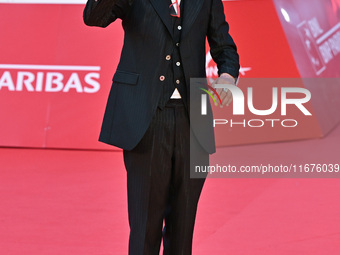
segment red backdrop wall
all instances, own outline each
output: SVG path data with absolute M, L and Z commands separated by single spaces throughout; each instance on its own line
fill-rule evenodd
M 83 24 L 82 15 L 84 4 L 8 4 L 0 3 L 0 117 L 1 123 L 0 146 L 96 149 L 112 149 L 112 147 L 97 142 L 107 97 L 111 84 L 111 80 L 117 64 L 123 40 L 123 31 L 119 20 L 105 29 L 88 27 Z M 301 1 L 244 0 L 224 2 L 226 16 L 231 28 L 231 33 L 238 46 L 241 63 L 240 77 L 282 78 L 287 77 L 338 77 L 339 57 L 336 53 L 330 61 L 322 65 L 323 70 L 320 74 L 312 64 L 309 51 L 304 48 L 299 30 L 303 21 L 308 22 L 316 15 L 324 31 L 320 37 L 332 30 L 331 36 L 337 33 L 339 27 L 338 0 L 322 1 L 324 8 L 332 7 L 333 15 L 317 6 L 308 5 L 309 11 L 305 12 Z M 339 122 L 339 116 L 333 109 L 340 106 L 339 100 L 335 98 L 340 89 L 336 88 L 309 88 L 314 94 L 324 90 L 322 98 L 305 106 L 314 114 L 307 118 L 296 109 L 291 111 L 291 115 L 300 121 L 301 125 L 293 130 L 265 128 L 259 129 L 234 129 L 225 134 L 216 128 L 217 135 L 223 138 L 218 140 L 217 145 L 227 145 L 320 137 L 328 132 Z M 271 88 L 258 86 L 254 93 L 259 107 L 265 107 L 271 104 Z M 207 74 L 211 77 L 216 77 L 216 67 L 213 61 L 207 61 Z M 334 102 L 325 108 L 318 107 L 328 101 Z M 328 24 L 323 22 L 330 17 L 334 17 Z M 287 15 L 291 18 L 292 22 L 287 22 Z M 293 18 L 299 16 L 299 21 Z M 240 84 L 241 89 L 247 89 Z M 246 117 L 252 117 L 248 112 Z M 317 47 L 315 54 L 319 54 Z

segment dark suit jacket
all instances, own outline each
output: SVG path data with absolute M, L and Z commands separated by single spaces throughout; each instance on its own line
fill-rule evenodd
M 124 43 L 119 64 L 113 78 L 113 82 L 107 104 L 99 140 L 106 143 L 128 150 L 133 149 L 144 135 L 157 108 L 162 89 L 162 82 L 160 78 L 166 71 L 169 66 L 166 56 L 171 53 L 177 42 L 173 41 L 173 29 L 171 17 L 169 13 L 169 0 L 89 0 L 84 11 L 84 21 L 86 25 L 105 27 L 118 18 L 122 19 L 122 25 L 125 32 Z M 206 52 L 205 43 L 207 37 L 211 50 L 211 54 L 218 67 L 219 73 L 228 73 L 235 77 L 238 77 L 239 63 L 236 47 L 229 33 L 229 27 L 225 19 L 222 0 L 182 0 L 184 5 L 180 46 L 181 61 L 186 82 L 187 95 L 190 95 L 190 78 L 205 77 L 205 60 Z M 202 147 L 209 153 L 215 152 L 215 146 L 212 122 L 212 114 L 191 120 L 191 126 Z M 190 113 L 190 103 L 186 101 L 187 108 Z M 211 113 L 210 104 L 207 110 Z

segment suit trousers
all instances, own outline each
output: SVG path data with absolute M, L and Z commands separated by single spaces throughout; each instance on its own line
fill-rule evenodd
M 194 153 L 202 165 L 209 165 L 209 155 L 199 144 L 193 135 L 190 129 L 188 114 L 181 99 L 170 99 L 163 109 L 158 108 L 148 129 L 142 139 L 132 151 L 123 150 L 125 167 L 127 172 L 128 207 L 130 231 L 129 244 L 129 255 L 159 255 L 160 247 L 163 238 L 164 255 L 190 255 L 192 251 L 192 240 L 198 201 L 206 178 L 190 178 L 190 153 Z

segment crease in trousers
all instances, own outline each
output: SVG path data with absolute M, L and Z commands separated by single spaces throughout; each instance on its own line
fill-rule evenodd
M 170 99 L 163 109 L 158 108 L 148 129 L 142 139 L 132 151 L 123 150 L 125 166 L 127 173 L 128 207 L 130 231 L 129 244 L 129 255 L 159 255 L 161 242 L 163 238 L 163 255 L 192 255 L 192 240 L 198 201 L 206 178 L 190 178 L 190 152 L 195 154 L 195 158 L 199 159 L 199 164 L 209 165 L 209 155 L 199 144 L 190 130 L 189 119 L 187 112 L 181 99 Z

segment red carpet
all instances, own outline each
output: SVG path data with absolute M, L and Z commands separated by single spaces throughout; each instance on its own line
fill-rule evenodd
M 11 255 L 111 255 L 127 254 L 128 228 L 126 194 L 126 181 L 121 152 L 93 151 L 75 151 L 1 148 L 0 153 L 0 254 Z M 335 255 L 340 254 L 340 179 L 208 179 L 204 188 L 199 207 L 195 232 L 193 255 L 221 254 L 222 255 L 302 255 Z M 340 127 L 324 139 L 271 144 L 232 147 L 224 149 L 233 163 L 242 162 L 248 164 L 274 158 L 276 162 L 287 162 L 300 159 L 304 162 L 340 163 Z

